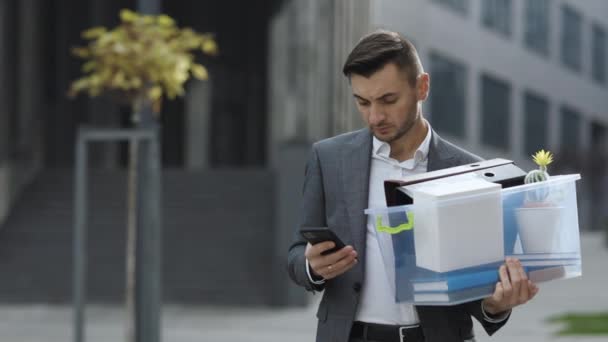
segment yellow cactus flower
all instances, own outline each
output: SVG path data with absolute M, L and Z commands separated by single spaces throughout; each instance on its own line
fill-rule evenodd
M 542 149 L 532 156 L 534 161 L 538 166 L 542 168 L 546 168 L 547 166 L 553 162 L 553 155 L 550 151 L 546 151 Z

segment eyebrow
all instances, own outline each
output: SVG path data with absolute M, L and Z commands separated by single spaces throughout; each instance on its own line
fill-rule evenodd
M 387 97 L 398 95 L 395 93 L 390 92 L 392 93 L 387 93 L 378 98 L 378 100 L 386 100 Z M 360 96 L 356 94 L 353 94 L 353 96 L 359 100 L 364 101 L 370 101 L 366 99 L 365 99 Z

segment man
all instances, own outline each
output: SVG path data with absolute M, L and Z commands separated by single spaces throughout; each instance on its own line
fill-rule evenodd
M 328 241 L 312 245 L 305 243 L 296 230 L 295 239 L 289 250 L 288 267 L 290 277 L 298 284 L 310 291 L 325 291 L 317 315 L 318 319 L 317 342 L 374 341 L 424 341 L 429 342 L 474 341 L 471 315 L 480 321 L 487 333 L 492 334 L 505 324 L 513 307 L 527 302 L 538 292 L 538 288 L 528 280 L 518 260 L 508 260 L 499 268 L 500 280 L 492 297 L 455 306 L 413 306 L 407 303 L 396 303 L 387 278 L 375 235 L 373 222 L 364 215 L 364 208 L 385 206 L 383 187 L 384 180 L 475 162 L 480 158 L 453 145 L 438 136 L 423 117 L 421 106 L 428 96 L 430 84 L 429 75 L 424 72 L 416 50 L 412 44 L 397 33 L 385 31 L 378 31 L 364 37 L 351 52 L 343 68 L 344 75 L 349 79 L 357 106 L 368 128 L 338 136 L 315 143 L 307 165 L 303 195 L 302 220 L 300 226 L 329 226 L 348 246 L 326 256 L 320 253 L 333 247 L 333 242 Z

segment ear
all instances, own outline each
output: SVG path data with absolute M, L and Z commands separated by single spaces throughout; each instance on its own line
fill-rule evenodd
M 421 74 L 417 76 L 416 83 L 416 87 L 417 97 L 418 101 L 425 101 L 428 97 L 430 86 L 430 77 L 428 73 L 421 73 Z

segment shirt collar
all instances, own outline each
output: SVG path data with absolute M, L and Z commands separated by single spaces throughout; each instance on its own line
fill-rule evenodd
M 427 120 L 427 126 L 428 128 L 427 133 L 424 139 L 416 151 L 413 158 L 415 162 L 423 161 L 427 159 L 429 151 L 431 138 L 432 132 L 431 134 L 432 129 L 430 124 Z M 385 158 L 390 158 L 391 149 L 389 144 L 380 140 L 373 136 L 373 145 L 372 156 L 377 156 Z

